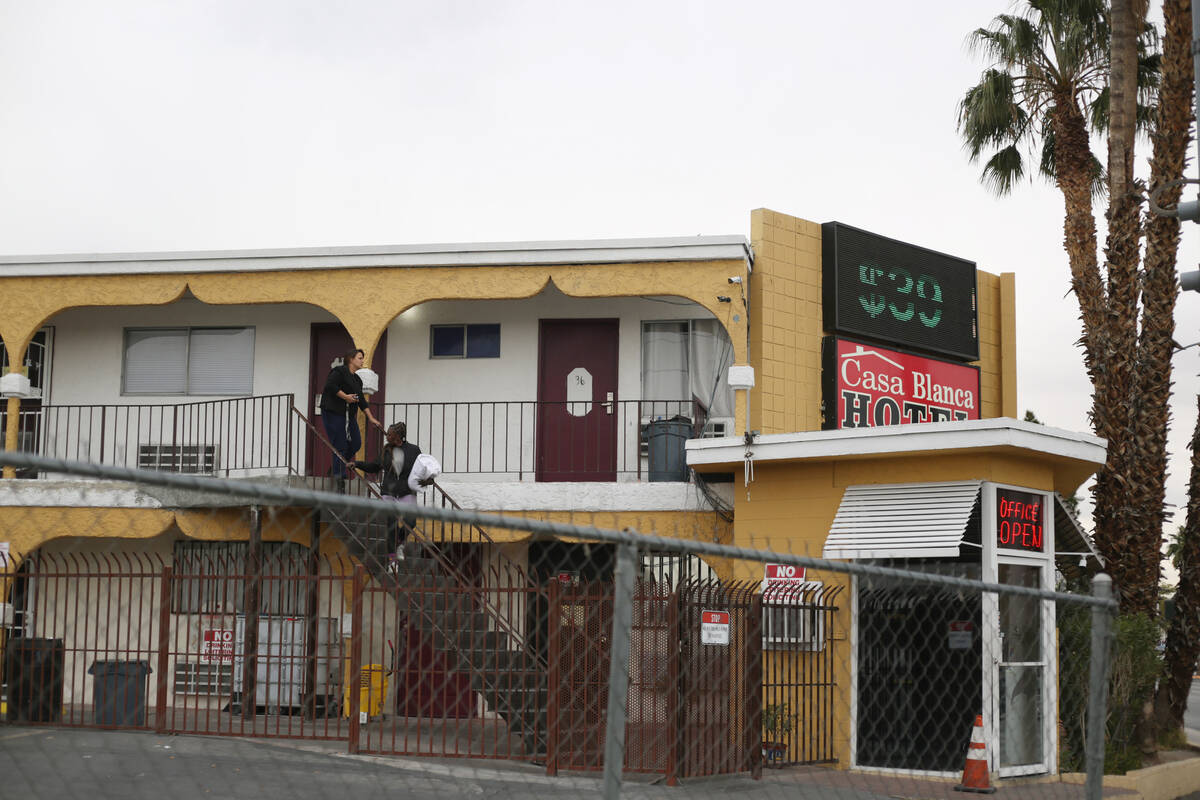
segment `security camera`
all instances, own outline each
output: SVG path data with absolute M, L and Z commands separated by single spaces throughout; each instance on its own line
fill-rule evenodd
M 739 276 L 733 276 L 728 278 L 728 284 L 741 284 L 743 279 Z

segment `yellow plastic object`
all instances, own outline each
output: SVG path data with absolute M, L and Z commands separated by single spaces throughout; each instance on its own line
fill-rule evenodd
M 362 668 L 357 682 L 360 693 L 360 714 L 365 713 L 370 717 L 378 717 L 381 713 L 388 686 L 388 677 L 382 664 L 367 664 Z M 350 694 L 355 684 L 347 679 L 343 702 L 343 716 L 350 717 Z

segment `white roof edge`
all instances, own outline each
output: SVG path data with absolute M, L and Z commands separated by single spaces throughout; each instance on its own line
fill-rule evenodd
M 688 465 L 721 464 L 744 461 L 747 449 L 751 450 L 755 461 L 820 459 L 848 456 L 1009 446 L 1101 465 L 1105 463 L 1106 441 L 1090 434 L 1074 432 L 1009 418 L 992 418 L 980 420 L 899 425 L 893 426 L 759 435 L 748 449 L 744 439 L 737 437 L 689 440 L 686 444 Z
M 749 241 L 741 235 L 519 242 L 327 247 L 277 249 L 52 255 L 0 256 L 0 276 L 26 277 L 60 275 L 302 270 L 394 266 L 414 267 L 518 265 L 709 260 L 754 260 Z

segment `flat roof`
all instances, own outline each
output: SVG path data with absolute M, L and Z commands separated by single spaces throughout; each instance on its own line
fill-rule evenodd
M 10 256 L 0 256 L 0 277 L 26 277 L 79 275 L 235 272 L 382 267 L 494 266 L 685 261 L 754 260 L 749 241 L 742 235 L 487 243 L 435 244 L 201 251 Z
M 1072 491 L 1089 475 L 1105 463 L 1107 442 L 1103 439 L 1086 433 L 1074 432 L 1009 418 L 989 419 L 758 435 L 749 446 L 739 437 L 687 440 L 686 445 L 688 466 L 729 465 L 744 461 L 749 449 L 755 462 L 839 460 L 972 450 L 1013 450 L 1075 465 L 1070 476 L 1062 475 L 1063 483 L 1069 483 L 1082 471 L 1083 477 L 1066 491 Z

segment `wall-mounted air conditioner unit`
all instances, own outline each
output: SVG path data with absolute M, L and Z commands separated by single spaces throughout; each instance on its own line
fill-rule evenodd
M 734 418 L 718 417 L 708 419 L 701 433 L 700 438 L 720 438 L 734 435 Z

